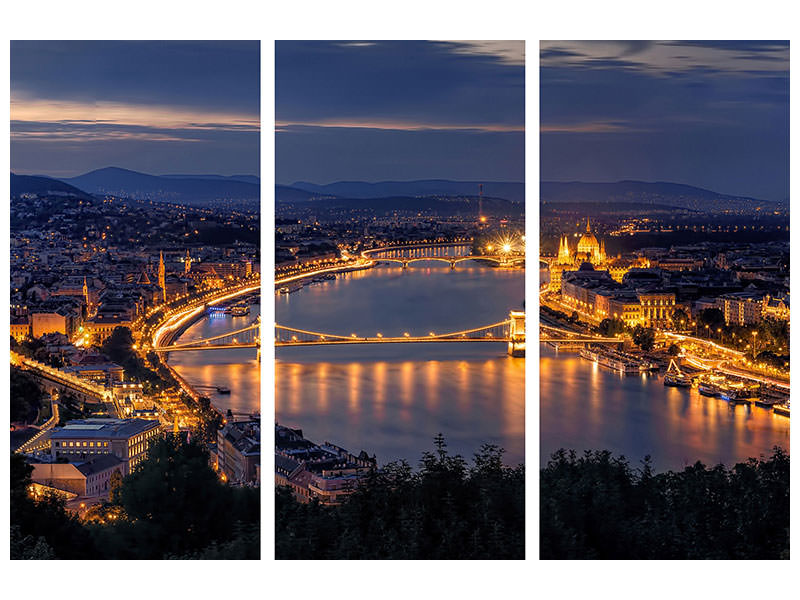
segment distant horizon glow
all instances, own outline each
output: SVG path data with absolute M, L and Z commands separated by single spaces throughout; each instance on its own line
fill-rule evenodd
M 258 42 L 150 42 L 16 41 L 11 43 L 11 172 L 22 174 L 70 177 L 110 166 L 151 174 L 241 175 L 260 172 L 260 54 Z

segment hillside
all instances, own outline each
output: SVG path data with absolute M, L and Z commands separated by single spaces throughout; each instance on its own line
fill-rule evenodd
M 601 204 L 624 203 L 635 203 L 641 205 L 665 205 L 705 212 L 717 212 L 728 210 L 750 212 L 758 208 L 770 210 L 783 207 L 776 203 L 752 198 L 727 195 L 688 185 L 663 182 L 623 181 L 611 183 L 569 182 L 553 182 L 543 181 L 540 185 L 540 198 L 542 204 L 553 203 L 594 203 Z
M 79 198 L 88 200 L 92 197 L 84 191 L 74 186 L 59 180 L 46 177 L 39 176 L 17 175 L 12 172 L 10 175 L 10 194 L 12 199 L 20 198 L 26 195 L 45 196 L 59 196 Z
M 477 196 L 479 187 L 482 182 L 484 196 L 500 198 L 514 202 L 525 202 L 525 184 L 517 182 L 491 182 L 436 180 L 413 180 L 411 181 L 384 181 L 380 182 L 342 181 L 322 185 L 305 182 L 295 182 L 289 187 L 304 190 L 321 195 L 355 198 L 371 198 L 409 196 Z
M 330 211 L 345 210 L 371 210 L 378 213 L 382 212 L 407 211 L 425 214 L 436 214 L 442 216 L 465 215 L 478 215 L 478 196 L 419 197 L 397 196 L 376 198 L 314 198 L 296 206 L 314 210 L 319 209 Z M 524 204 L 513 202 L 500 198 L 483 197 L 483 213 L 488 216 L 503 217 L 518 217 L 524 215 Z
M 107 194 L 138 199 L 178 202 L 193 204 L 216 200 L 259 200 L 261 185 L 232 178 L 219 176 L 156 176 L 115 167 L 99 169 L 76 177 L 62 179 L 66 183 L 81 188 L 93 194 Z

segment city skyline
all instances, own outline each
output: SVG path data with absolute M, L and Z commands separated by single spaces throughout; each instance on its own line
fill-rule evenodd
M 540 49 L 541 73 L 541 181 L 613 182 L 623 180 L 661 181 L 687 184 L 721 193 L 784 202 L 789 197 L 789 43 L 780 41 L 542 41 Z
M 524 181 L 524 42 L 336 41 L 280 41 L 276 43 L 276 184 L 290 184 L 298 180 L 321 183 L 345 180 L 484 179 L 488 181 Z
M 181 41 L 12 41 L 11 46 L 11 169 L 14 173 L 68 177 L 111 165 L 152 174 L 207 174 L 236 175 L 259 173 L 259 111 L 260 85 L 259 42 Z

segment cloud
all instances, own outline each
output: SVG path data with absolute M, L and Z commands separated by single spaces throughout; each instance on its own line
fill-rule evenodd
M 451 45 L 451 52 L 464 55 L 493 57 L 503 63 L 511 65 L 521 66 L 525 65 L 525 41 L 501 40 L 503 41 L 450 41 L 446 43 Z
M 607 121 L 597 121 L 593 122 L 587 122 L 566 124 L 548 123 L 541 123 L 540 128 L 541 133 L 603 133 L 642 132 L 647 130 L 638 127 L 634 127 L 627 123 Z
M 524 126 L 518 125 L 469 123 L 456 124 L 452 123 L 423 123 L 399 120 L 343 119 L 331 119 L 315 121 L 276 121 L 276 131 L 288 131 L 295 128 L 304 127 L 329 128 L 364 129 L 403 131 L 476 131 L 497 133 L 504 132 L 524 132 Z
M 565 66 L 587 69 L 602 69 L 623 66 L 630 69 L 645 71 L 655 75 L 673 75 L 678 72 L 697 70 L 714 64 L 714 73 L 721 75 L 745 73 L 752 70 L 783 71 L 788 70 L 789 46 L 787 42 L 774 41 L 768 42 L 734 41 L 661 41 L 653 42 L 631 41 L 542 41 L 540 47 L 540 60 L 543 67 Z

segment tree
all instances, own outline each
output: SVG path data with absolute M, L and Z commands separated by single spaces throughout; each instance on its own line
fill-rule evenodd
M 701 329 L 704 329 L 707 324 L 710 331 L 714 331 L 718 328 L 721 328 L 725 326 L 725 318 L 723 313 L 720 309 L 714 308 L 710 308 L 706 309 L 703 309 L 698 315 L 697 321 Z
M 789 456 L 776 446 L 770 458 L 750 459 L 729 469 L 723 466 L 707 467 L 699 462 L 678 472 L 653 473 L 648 456 L 640 469 L 634 469 L 625 457 L 613 457 L 609 451 L 587 451 L 580 456 L 574 451 L 561 450 L 553 454 L 540 476 L 540 508 L 541 558 L 547 559 L 788 559 L 789 536 Z
M 482 445 L 470 466 L 460 455 L 451 455 L 441 434 L 434 439 L 434 452 L 424 452 L 419 467 L 415 472 L 405 460 L 390 463 L 380 470 L 372 470 L 340 506 L 324 506 L 315 500 L 307 504 L 296 502 L 288 488 L 276 488 L 276 556 L 283 559 L 308 557 L 350 559 L 495 559 L 524 557 L 524 466 L 509 467 L 502 464 L 503 450 L 493 445 Z
M 232 488 L 221 483 L 209 465 L 209 456 L 204 446 L 194 441 L 188 443 L 177 436 L 168 435 L 151 443 L 147 457 L 133 472 L 124 478 L 117 500 L 130 521 L 121 523 L 118 527 L 116 538 L 128 539 L 135 544 L 135 557 L 155 559 L 168 555 L 181 555 L 201 550 L 214 542 L 221 543 L 231 539 L 237 522 L 256 524 L 259 519 L 258 489 L 249 488 Z M 125 552 L 133 550 L 126 547 Z
M 673 343 L 668 347 L 667 351 L 668 355 L 674 357 L 679 355 L 680 353 L 680 348 L 677 344 Z
M 111 503 L 116 504 L 121 504 L 121 498 L 123 479 L 121 474 L 117 469 L 109 476 L 109 494 L 108 496 Z
M 599 330 L 604 336 L 611 337 L 624 333 L 627 329 L 625 323 L 619 319 L 606 318 L 601 321 L 599 325 Z
M 44 404 L 44 394 L 35 382 L 23 371 L 17 367 L 11 365 L 10 374 L 10 387 L 9 391 L 10 401 L 10 420 L 13 422 L 21 422 L 30 423 L 34 422 L 39 411 Z
M 632 331 L 632 338 L 634 343 L 643 351 L 647 352 L 653 349 L 655 340 L 655 331 L 651 328 L 646 328 L 638 324 Z
M 671 319 L 674 327 L 680 330 L 684 329 L 689 322 L 689 318 L 686 312 L 681 308 L 677 308 L 672 312 Z

